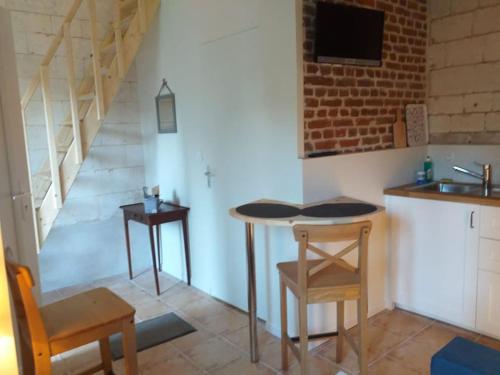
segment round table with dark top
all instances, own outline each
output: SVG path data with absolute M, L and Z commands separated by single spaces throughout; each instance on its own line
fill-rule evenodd
M 258 362 L 256 298 L 256 280 L 254 246 L 254 225 L 259 224 L 277 226 L 288 226 L 292 227 L 297 224 L 324 225 L 349 223 L 359 218 L 374 215 L 384 210 L 382 207 L 345 197 L 341 197 L 326 201 L 305 205 L 296 205 L 285 202 L 266 200 L 260 200 L 229 209 L 230 216 L 245 222 L 246 234 L 247 265 L 248 279 L 248 297 L 251 362 Z

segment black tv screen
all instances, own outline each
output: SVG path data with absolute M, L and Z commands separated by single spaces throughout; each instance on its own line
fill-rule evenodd
M 315 58 L 318 63 L 331 63 L 362 65 L 381 66 L 382 55 L 384 20 L 384 12 L 376 10 L 323 2 L 318 2 L 316 16 Z

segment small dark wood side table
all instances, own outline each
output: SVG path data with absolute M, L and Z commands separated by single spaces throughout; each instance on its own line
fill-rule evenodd
M 119 207 L 123 210 L 128 263 L 129 273 L 130 280 L 133 278 L 131 255 L 129 232 L 129 220 L 131 220 L 148 226 L 150 239 L 151 251 L 157 295 L 160 295 L 158 272 L 162 270 L 162 264 L 160 248 L 161 241 L 160 226 L 165 223 L 177 221 L 182 221 L 186 265 L 188 285 L 191 285 L 190 252 L 189 245 L 188 222 L 188 216 L 189 208 L 165 202 L 161 204 L 157 213 L 146 213 L 144 209 L 144 203 L 138 203 Z M 158 268 L 156 259 L 154 234 L 153 227 L 156 227 L 156 236 L 158 259 Z

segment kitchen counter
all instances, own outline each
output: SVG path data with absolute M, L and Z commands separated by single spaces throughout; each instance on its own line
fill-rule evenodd
M 383 191 L 385 195 L 397 196 L 413 198 L 437 200 L 452 202 L 476 204 L 483 205 L 500 207 L 500 195 L 496 194 L 492 196 L 481 196 L 476 194 L 443 192 L 423 189 L 423 185 L 409 184 L 391 188 L 388 188 Z M 462 184 L 465 185 L 472 185 L 470 184 Z M 453 184 L 459 184 L 458 182 Z

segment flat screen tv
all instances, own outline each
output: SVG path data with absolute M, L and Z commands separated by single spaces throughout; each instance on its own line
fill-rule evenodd
M 315 46 L 315 58 L 318 63 L 326 63 L 380 66 L 382 61 L 382 55 L 384 20 L 384 12 L 376 10 L 324 2 L 317 2 Z

